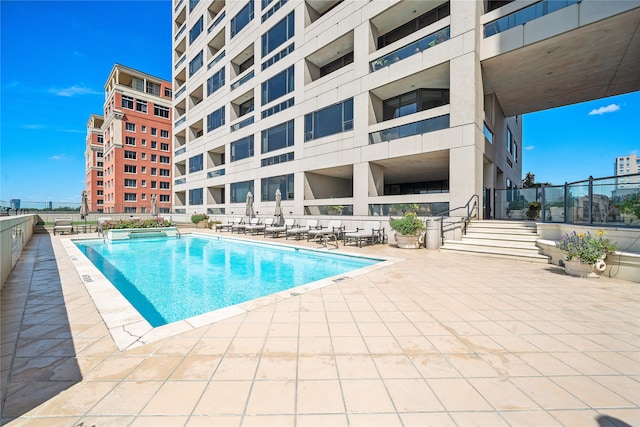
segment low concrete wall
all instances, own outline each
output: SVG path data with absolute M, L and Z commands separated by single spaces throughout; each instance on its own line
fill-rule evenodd
M 560 224 L 538 223 L 537 230 L 540 237 L 536 245 L 541 248 L 543 254 L 551 257 L 551 264 L 561 265 L 564 258 L 563 252 L 556 248 L 555 243 L 563 234 L 572 232 L 583 233 L 589 232 L 594 234 L 601 230 L 605 230 L 605 237 L 615 243 L 619 250 L 606 257 L 607 268 L 601 275 L 608 277 L 621 279 L 640 283 L 640 234 L 637 229 L 633 229 L 618 227 L 612 227 L 608 228 L 584 226 L 569 224 Z
M 37 220 L 37 215 L 31 213 L 30 215 L 8 216 L 0 217 L 0 289 L 16 264 L 21 254 L 24 247 L 32 237 L 34 228 Z

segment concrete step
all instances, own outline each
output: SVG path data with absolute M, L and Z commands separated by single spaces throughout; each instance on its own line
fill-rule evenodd
M 518 239 L 531 239 L 535 240 L 540 237 L 535 233 L 525 231 L 513 230 L 485 229 L 477 229 L 467 229 L 467 232 L 465 236 L 483 236 L 487 238 L 495 238 L 500 239 L 507 240 L 511 238 Z
M 460 247 L 454 248 L 443 246 L 439 249 L 454 251 L 466 254 L 471 255 L 514 260 L 546 264 L 549 263 L 549 257 L 539 254 L 524 254 L 516 253 L 510 250 L 501 250 L 497 248 L 493 250 L 484 249 L 479 252 L 476 247 L 471 246 L 467 247 Z
M 484 246 L 498 246 L 520 248 L 536 248 L 536 239 L 531 239 L 530 237 L 512 238 L 506 238 L 503 236 L 489 236 L 468 235 L 464 236 L 462 241 L 468 244 Z
M 479 242 L 470 242 L 465 240 L 457 241 L 445 240 L 443 247 L 454 250 L 460 250 L 481 252 L 485 251 L 488 252 L 511 253 L 518 255 L 539 255 L 540 249 L 534 245 L 520 246 L 515 243 L 507 242 L 501 244 L 494 242 L 487 241 Z
M 469 223 L 469 227 L 474 228 L 486 228 L 509 229 L 524 229 L 536 231 L 538 227 L 534 221 L 503 221 L 485 220 L 483 221 L 472 221 Z

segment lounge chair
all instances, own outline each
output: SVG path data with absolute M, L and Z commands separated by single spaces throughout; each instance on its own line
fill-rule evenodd
M 271 235 L 277 239 L 282 232 L 286 235 L 287 230 L 291 228 L 295 225 L 295 220 L 291 218 L 287 218 L 283 226 L 276 226 L 266 227 L 264 230 L 264 237 L 267 237 L 267 235 Z
M 346 245 L 350 242 L 355 242 L 360 248 L 363 242 L 368 242 L 372 245 L 381 241 L 381 239 L 384 234 L 384 230 L 381 226 L 381 222 L 374 222 L 376 223 L 367 224 L 363 229 L 357 228 L 355 232 L 348 232 L 344 233 L 343 240 L 343 245 Z
M 232 233 L 235 232 L 239 233 L 244 232 L 247 225 L 258 225 L 259 223 L 259 218 L 255 217 L 251 218 L 249 224 L 247 224 L 243 222 L 241 222 L 237 224 L 233 224 L 231 228 Z
M 270 217 L 265 219 L 263 223 L 258 222 L 257 224 L 250 224 L 246 226 L 244 230 L 245 234 L 249 233 L 253 235 L 254 234 L 262 233 L 266 227 L 268 227 L 272 226 L 274 219 Z
M 235 225 L 242 223 L 242 218 L 235 218 L 232 222 L 225 224 L 216 224 L 215 228 L 217 232 L 218 231 L 226 231 L 224 230 L 230 231 L 232 230 L 232 226 Z
M 73 232 L 73 223 L 72 218 L 55 218 L 54 221 L 53 233 L 56 234 L 56 231 L 60 233 L 66 232 L 70 234 Z
M 339 239 L 343 230 L 342 224 L 341 220 L 331 220 L 325 228 L 321 226 L 318 228 L 311 230 L 307 233 L 307 241 L 315 240 L 317 236 L 321 235 L 323 236 L 329 234 L 335 234 L 338 240 Z
M 295 237 L 296 241 L 300 239 L 307 235 L 310 230 L 315 230 L 319 228 L 319 223 L 317 219 L 309 219 L 304 227 L 300 226 L 296 227 L 295 226 L 291 228 L 286 231 L 286 240 L 290 236 Z

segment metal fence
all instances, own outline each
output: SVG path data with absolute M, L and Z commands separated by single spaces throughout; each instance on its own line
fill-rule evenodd
M 630 175 L 593 178 L 557 186 L 553 185 L 519 189 L 494 190 L 492 212 L 495 219 L 525 220 L 529 219 L 544 222 L 550 222 L 589 225 L 640 227 L 640 174 L 630 174 Z

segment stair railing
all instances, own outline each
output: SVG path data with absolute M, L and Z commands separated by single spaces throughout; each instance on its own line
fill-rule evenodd
M 472 218 L 479 219 L 479 196 L 474 193 L 465 205 L 447 210 L 441 213 L 439 217 L 441 233 L 441 244 L 444 244 L 445 232 L 448 231 L 454 230 L 458 227 L 462 227 L 462 234 L 466 235 L 468 222 L 469 223 Z M 464 209 L 466 213 L 462 218 L 457 221 L 452 222 L 448 222 L 445 230 L 445 225 L 444 220 L 446 213 L 448 217 L 451 212 L 457 211 Z

